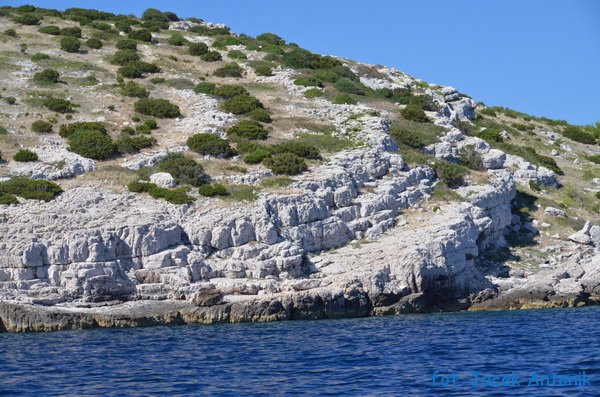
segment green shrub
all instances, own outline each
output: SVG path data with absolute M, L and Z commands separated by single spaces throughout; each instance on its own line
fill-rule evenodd
M 229 98 L 220 103 L 220 109 L 226 112 L 236 114 L 245 114 L 250 112 L 255 109 L 264 107 L 260 101 L 256 98 L 252 96 L 246 95 L 239 95 Z
M 261 108 L 257 108 L 247 113 L 247 116 L 256 121 L 262 122 L 265 123 L 269 123 L 273 122 L 269 114 L 265 109 Z
M 15 195 L 7 193 L 3 193 L 5 194 L 0 194 L 0 205 L 8 205 L 19 204 L 19 200 L 18 199 Z
M 144 121 L 143 125 L 147 127 L 148 129 L 153 130 L 157 129 L 158 128 L 158 124 L 156 120 L 152 119 L 148 119 Z
M 192 197 L 187 194 L 187 189 L 183 187 L 172 189 L 161 188 L 154 184 L 149 184 L 148 194 L 154 198 L 161 198 L 165 200 L 170 203 L 178 205 L 188 204 L 194 201 Z
M 337 90 L 343 93 L 358 95 L 362 95 L 361 96 L 366 94 L 366 87 L 362 83 L 353 81 L 347 78 L 340 78 L 334 85 Z
M 213 74 L 215 76 L 224 78 L 227 77 L 233 77 L 237 78 L 242 77 L 243 70 L 236 62 L 231 62 L 215 70 Z
M 195 134 L 187 139 L 187 145 L 192 150 L 202 155 L 221 156 L 226 158 L 235 155 L 235 150 L 231 148 L 228 141 L 212 134 Z
M 10 37 L 17 38 L 18 36 L 15 30 L 13 29 L 6 29 L 3 33 L 6 35 Z
M 308 167 L 304 159 L 292 153 L 287 152 L 283 153 L 277 154 L 271 157 L 267 158 L 263 161 L 264 165 L 270 169 L 276 174 L 295 175 L 307 170 Z
M 479 113 L 485 115 L 495 117 L 497 117 L 497 115 L 496 111 L 492 108 L 488 108 L 490 107 L 483 109 L 479 110 Z
M 73 112 L 73 103 L 67 100 L 62 99 L 58 98 L 51 98 L 44 99 L 43 105 L 52 111 L 59 113 L 69 113 Z
M 110 59 L 110 63 L 116 65 L 124 65 L 128 63 L 135 62 L 140 60 L 140 55 L 136 52 L 132 50 L 118 50 Z
M 268 77 L 273 75 L 272 69 L 269 65 L 265 64 L 258 64 L 253 67 L 256 75 L 259 76 L 264 76 Z
M 343 93 L 336 96 L 333 102 L 335 104 L 350 104 L 352 105 L 357 104 L 357 101 L 348 94 L 347 93 Z
M 7 104 L 12 105 L 16 104 L 16 98 L 11 96 L 7 97 L 4 97 L 4 100 Z
M 136 112 L 146 115 L 159 118 L 175 118 L 181 115 L 179 107 L 164 99 L 144 98 L 139 100 L 134 104 L 134 108 Z
M 201 82 L 195 86 L 193 90 L 197 94 L 213 94 L 216 87 L 217 86 L 213 83 L 205 82 Z
M 320 159 L 321 157 L 318 149 L 314 146 L 308 143 L 304 142 L 300 140 L 289 140 L 276 145 L 272 146 L 272 150 L 274 154 L 285 153 L 292 153 L 302 158 L 309 159 Z
M 156 167 L 159 171 L 170 173 L 176 180 L 178 184 L 188 184 L 194 186 L 199 186 L 205 184 L 207 181 L 207 177 L 204 173 L 203 167 L 192 159 L 186 157 L 180 153 L 168 153 L 167 156 L 160 160 Z
M 310 68 L 311 63 L 314 59 L 314 55 L 308 51 L 300 48 L 296 48 L 291 51 L 284 54 L 283 57 L 283 62 L 285 66 L 295 69 L 299 69 Z
M 138 84 L 133 81 L 129 81 L 121 86 L 121 92 L 124 96 L 131 97 L 142 98 L 146 98 L 149 96 L 149 92 L 142 86 Z
M 447 186 L 451 188 L 458 187 L 464 183 L 464 179 L 463 179 L 467 172 L 465 168 L 461 166 L 447 161 L 440 160 L 433 163 L 433 169 L 435 170 L 437 177 L 443 185 Z
M 190 43 L 188 47 L 188 51 L 190 55 L 195 56 L 201 56 L 205 54 L 209 51 L 208 46 L 204 43 L 198 42 L 200 43 Z
M 34 15 L 30 14 L 23 14 L 21 15 L 17 15 L 13 17 L 13 21 L 22 25 L 37 25 L 40 23 L 41 19 L 38 17 Z
M 600 155 L 589 155 L 591 156 L 586 156 L 586 159 L 596 164 L 600 164 Z
M 476 151 L 472 145 L 468 145 L 461 148 L 460 153 L 459 164 L 470 169 L 475 170 L 483 170 L 485 169 L 482 158 L 480 153 Z
M 77 130 L 68 136 L 69 150 L 84 157 L 99 160 L 105 160 L 114 156 L 117 149 L 115 144 L 109 135 L 98 130 Z
M 308 87 L 323 87 L 323 85 L 321 81 L 312 76 L 301 76 L 297 78 L 296 78 L 293 83 L 297 85 Z
M 215 88 L 214 87 L 213 94 L 216 96 L 226 99 L 241 95 L 249 96 L 248 91 L 244 87 L 237 85 L 222 85 Z M 209 82 L 205 84 L 210 84 Z
M 249 153 L 258 149 L 262 149 L 267 150 L 270 152 L 270 147 L 260 143 L 253 141 L 241 139 L 240 139 L 236 141 L 236 148 L 239 153 L 243 153 L 244 154 Z
M 121 39 L 117 41 L 115 45 L 118 50 L 130 50 L 137 51 L 137 42 L 133 40 L 129 39 Z
M 198 191 L 201 196 L 207 197 L 220 196 L 224 196 L 228 195 L 228 193 L 226 187 L 221 184 L 217 184 L 209 185 L 211 184 L 207 184 L 199 187 Z
M 267 158 L 271 156 L 272 154 L 271 150 L 267 148 L 260 147 L 248 152 L 244 155 L 243 160 L 246 164 L 258 164 L 262 162 Z
M 183 36 L 182 34 L 178 33 L 174 33 L 169 37 L 168 42 L 171 45 L 177 46 L 181 46 L 187 43 L 187 41 Z
M 60 186 L 55 183 L 44 180 L 34 180 L 24 177 L 16 177 L 4 182 L 0 182 L 0 195 L 10 194 L 27 199 L 49 201 L 53 199 L 63 191 Z
M 207 52 L 201 55 L 201 59 L 206 62 L 213 62 L 220 61 L 222 58 L 220 53 L 216 51 L 207 51 Z
M 247 57 L 242 51 L 238 50 L 232 50 L 228 52 L 228 57 L 232 59 L 240 60 L 244 60 L 248 58 Z
M 31 127 L 32 131 L 36 132 L 37 133 L 52 133 L 52 124 L 46 121 L 42 120 L 37 120 L 32 123 Z
M 153 184 L 148 182 L 138 181 L 134 181 L 128 184 L 128 190 L 135 193 L 148 192 L 150 188 Z
M 188 29 L 191 32 L 197 33 L 204 36 L 210 36 L 229 35 L 231 30 L 227 27 L 216 27 L 212 28 L 207 26 L 201 25 L 197 25 L 199 26 L 194 26 Z
M 419 107 L 424 110 L 431 111 L 435 111 L 437 110 L 437 106 L 429 95 L 414 95 L 409 98 L 409 105 L 415 105 Z
M 135 136 L 131 137 L 126 135 L 122 137 L 116 141 L 116 145 L 117 151 L 124 154 L 137 153 L 142 149 L 151 147 L 156 144 L 156 139 L 152 137 L 144 136 Z
M 36 62 L 50 59 L 50 56 L 46 54 L 42 53 L 37 53 L 33 55 L 30 57 L 31 61 Z
M 13 157 L 13 159 L 18 162 L 33 162 L 38 161 L 39 157 L 38 157 L 37 153 L 27 149 L 20 149 Z
M 4 135 L 8 135 L 8 131 L 5 127 L 1 126 L 0 127 L 0 136 Z
M 129 31 L 128 37 L 131 39 L 140 41 L 145 42 L 151 42 L 152 40 L 152 35 L 150 31 L 146 29 L 140 29 L 138 30 L 134 30 L 130 32 Z
M 304 92 L 304 96 L 309 99 L 311 99 L 319 97 L 323 97 L 324 94 L 323 91 L 317 88 L 311 88 Z
M 93 21 L 89 26 L 95 29 L 102 31 L 109 31 L 112 29 L 111 25 L 108 24 L 103 22 Z
M 419 106 L 411 103 L 401 110 L 401 114 L 404 119 L 419 122 L 425 122 L 429 121 L 422 108 Z
M 260 123 L 253 120 L 242 120 L 233 126 L 228 128 L 226 131 L 228 135 L 239 139 L 239 138 L 253 140 L 263 140 L 268 137 L 268 133 Z
M 60 35 L 65 36 L 67 36 L 77 38 L 81 38 L 82 36 L 81 28 L 77 27 L 65 27 L 60 30 Z
M 77 131 L 81 130 L 90 131 L 98 131 L 104 134 L 108 134 L 106 128 L 102 123 L 96 122 L 73 122 L 75 123 L 66 124 L 62 124 L 59 130 L 59 135 L 64 138 L 68 138 Z
M 51 69 L 44 69 L 44 70 L 35 74 L 33 78 L 34 81 L 39 84 L 54 84 L 59 82 L 60 73 L 55 70 Z
M 393 124 L 390 134 L 392 138 L 398 145 L 403 144 L 409 146 L 413 148 L 421 148 L 427 145 L 421 136 L 417 133 L 398 126 Z
M 63 51 L 71 53 L 78 53 L 81 46 L 81 43 L 77 38 L 73 37 L 63 37 L 60 42 L 61 48 Z
M 132 22 L 128 20 L 120 20 L 115 22 L 115 27 L 118 31 L 122 32 L 127 33 L 131 32 L 132 29 L 131 28 Z
M 585 144 L 592 145 L 597 143 L 594 137 L 590 134 L 578 127 L 572 126 L 567 126 L 563 131 L 562 135 L 571 140 Z
M 47 25 L 49 26 L 45 26 L 38 29 L 38 32 L 45 34 L 54 35 L 60 35 L 61 30 L 60 29 L 58 26 L 52 25 Z
M 122 76 L 128 78 L 142 78 L 147 73 L 156 73 L 160 72 L 160 68 L 156 65 L 152 63 L 148 63 L 140 61 L 134 61 L 126 64 L 119 68 L 118 73 Z
M 256 40 L 268 43 L 276 46 L 285 45 L 285 40 L 284 40 L 280 37 L 272 33 L 263 33 L 256 36 Z
M 88 47 L 92 49 L 101 49 L 103 46 L 103 44 L 101 40 L 95 38 L 91 38 L 86 41 L 87 48 Z

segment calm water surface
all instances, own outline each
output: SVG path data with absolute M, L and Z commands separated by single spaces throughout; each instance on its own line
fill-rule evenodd
M 281 323 L 85 330 L 38 334 L 0 334 L 0 396 L 150 396 L 237 395 L 258 396 L 298 395 L 310 396 L 600 396 L 600 308 L 583 308 L 516 312 L 455 313 L 341 320 L 286 322 Z M 582 387 L 527 386 L 533 374 L 576 375 L 584 370 L 591 385 Z M 472 371 L 493 375 L 514 375 L 520 386 L 472 386 Z M 456 374 L 456 384 L 440 385 L 445 380 L 438 376 L 433 384 L 434 370 L 443 375 Z

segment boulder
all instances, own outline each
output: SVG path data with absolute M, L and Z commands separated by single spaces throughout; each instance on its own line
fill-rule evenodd
M 158 186 L 162 188 L 172 188 L 176 186 L 176 181 L 174 177 L 169 173 L 161 172 L 157 173 L 155 173 L 150 176 L 150 181 Z

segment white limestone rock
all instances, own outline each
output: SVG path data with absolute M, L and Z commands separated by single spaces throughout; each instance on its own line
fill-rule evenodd
M 177 184 L 175 179 L 170 173 L 160 172 L 159 173 L 155 173 L 151 175 L 150 176 L 150 182 L 153 183 L 162 188 L 174 188 Z

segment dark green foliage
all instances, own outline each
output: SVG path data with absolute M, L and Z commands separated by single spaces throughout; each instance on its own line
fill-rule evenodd
M 77 38 L 81 38 L 82 36 L 81 28 L 77 27 L 65 27 L 60 30 L 60 35 L 65 36 L 73 37 Z
M 37 53 L 31 56 L 31 61 L 36 62 L 51 59 L 49 58 L 51 57 L 46 54 L 41 53 Z
M 151 147 L 156 144 L 156 139 L 152 137 L 144 136 L 135 136 L 131 137 L 126 135 L 116 141 L 116 146 L 118 151 L 123 154 L 130 153 L 137 153 L 142 149 Z
M 461 148 L 460 153 L 459 164 L 473 170 L 483 170 L 485 169 L 482 158 L 480 153 L 476 151 L 472 145 L 468 145 Z
M 460 186 L 464 183 L 464 177 L 467 172 L 466 168 L 456 164 L 446 161 L 440 160 L 433 163 L 433 168 L 436 173 L 437 177 L 443 185 L 448 187 L 453 188 Z
M 99 49 L 103 47 L 103 44 L 101 40 L 95 38 L 91 38 L 86 41 L 87 48 L 88 47 L 92 49 Z
M 55 112 L 62 113 L 69 113 L 73 112 L 73 103 L 67 100 L 62 99 L 58 98 L 48 98 L 43 101 L 43 105 L 49 109 Z
M 129 97 L 146 98 L 149 96 L 149 92 L 142 86 L 138 84 L 133 81 L 129 81 L 121 86 L 121 91 L 123 95 Z
M 411 103 L 401 110 L 402 117 L 408 120 L 419 122 L 427 122 L 429 121 L 422 108 L 415 104 Z
M 201 25 L 197 25 L 199 26 L 194 26 L 190 28 L 189 27 L 189 32 L 192 32 L 197 33 L 204 36 L 210 36 L 229 35 L 231 30 L 227 27 L 222 28 L 218 27 L 211 28 L 207 26 Z
M 318 149 L 314 146 L 308 143 L 304 142 L 300 140 L 289 140 L 273 146 L 272 145 L 271 149 L 274 154 L 285 153 L 292 153 L 302 158 L 309 159 L 320 159 L 321 157 Z
M 232 59 L 243 60 L 247 59 L 246 55 L 243 52 L 239 50 L 232 50 L 228 52 L 228 57 Z
M 409 88 L 393 88 L 395 89 L 381 88 L 383 89 L 378 89 L 374 91 L 375 96 L 386 98 L 391 100 L 397 103 L 405 105 L 409 104 L 411 99 L 413 96 Z
M 154 27 L 158 29 L 168 29 L 171 16 L 175 21 L 179 20 L 176 15 L 172 13 L 167 14 L 160 11 L 154 8 L 150 8 L 143 12 L 141 19 L 144 21 L 144 26 Z
M 310 68 L 311 63 L 314 57 L 312 53 L 306 50 L 297 48 L 283 55 L 283 59 L 284 65 L 291 68 L 298 69 Z
M 198 190 L 199 194 L 205 197 L 224 196 L 228 195 L 228 191 L 227 191 L 226 187 L 221 184 L 217 184 L 209 185 L 211 184 L 208 184 L 200 186 Z
M 201 42 L 197 43 L 190 43 L 188 47 L 189 54 L 195 56 L 200 56 L 205 54 L 209 51 L 208 46 L 204 43 Z
M 343 93 L 358 95 L 366 95 L 367 89 L 362 83 L 353 81 L 345 77 L 338 80 L 334 85 L 337 90 Z
M 45 26 L 38 29 L 38 32 L 51 35 L 60 35 L 61 30 L 60 29 L 58 26 L 52 25 L 47 25 L 49 26 Z
M 431 111 L 436 111 L 437 107 L 434 103 L 430 96 L 426 95 L 420 95 L 414 96 L 414 95 L 410 97 L 409 101 L 409 105 L 414 105 L 419 107 L 424 110 Z
M 128 20 L 120 20 L 115 22 L 115 28 L 119 31 L 123 31 L 121 32 L 127 33 L 131 32 L 131 28 L 132 22 Z
M 328 69 L 323 69 L 314 71 L 314 76 L 318 79 L 324 82 L 328 82 L 333 83 L 337 82 L 340 78 L 346 78 L 353 81 L 359 81 L 359 79 L 349 68 L 342 65 L 338 65 Z
M 36 83 L 43 84 L 54 84 L 59 82 L 60 73 L 55 70 L 51 69 L 44 69 L 43 71 L 39 72 L 34 75 L 33 79 Z
M 478 137 L 485 140 L 485 141 L 489 143 L 494 142 L 500 143 L 504 141 L 504 139 L 502 135 L 502 130 L 501 132 L 499 128 L 493 127 L 489 127 L 482 131 L 477 134 Z
M 479 110 L 479 113 L 485 115 L 493 117 L 497 117 L 497 115 L 496 111 L 492 108 L 488 108 L 490 107 L 483 109 Z
M 265 123 L 270 123 L 273 121 L 272 120 L 269 114 L 265 109 L 261 108 L 257 108 L 247 113 L 247 116 L 254 120 Z
M 244 154 L 249 153 L 258 149 L 264 149 L 269 151 L 270 153 L 270 147 L 255 141 L 251 141 L 241 139 L 236 141 L 236 148 L 238 152 Z
M 220 103 L 220 107 L 223 111 L 235 114 L 244 114 L 248 113 L 253 110 L 259 108 L 263 108 L 262 103 L 256 98 L 252 96 L 246 95 L 238 95 L 231 98 L 229 98 Z
M 262 140 L 266 139 L 268 137 L 268 133 L 260 123 L 256 121 L 252 120 L 242 120 L 233 126 L 228 128 L 226 131 L 228 135 L 237 139 Z
M 128 184 L 128 190 L 135 193 L 148 192 L 152 184 L 148 182 L 140 181 L 134 181 Z
M 238 64 L 234 62 L 229 63 L 224 65 L 214 71 L 213 75 L 220 77 L 242 77 L 244 70 Z
M 69 8 L 64 11 L 63 15 L 70 18 L 77 17 L 83 18 L 91 22 L 97 20 L 105 20 L 114 19 L 117 15 L 107 12 L 105 12 L 92 9 L 74 8 Z
M 22 25 L 37 25 L 39 24 L 41 19 L 38 16 L 30 14 L 24 14 L 20 15 L 17 15 L 13 17 L 13 21 Z
M 227 158 L 236 154 L 235 150 L 231 148 L 228 141 L 212 134 L 195 134 L 187 139 L 187 145 L 192 150 L 202 155 L 208 155 L 218 157 L 223 157 Z
M 597 144 L 595 137 L 578 127 L 572 126 L 568 126 L 563 130 L 562 135 L 571 140 L 585 144 L 592 145 Z
M 249 94 L 247 90 L 243 87 L 238 85 L 222 85 L 213 89 L 212 93 L 216 96 L 226 99 L 235 97 L 236 96 L 243 95 L 248 96 Z M 204 84 L 210 84 L 209 82 Z
M 600 164 L 600 155 L 589 155 L 591 156 L 586 156 L 586 159 L 596 164 Z
M 259 147 L 255 149 L 248 152 L 244 155 L 243 160 L 246 164 L 258 164 L 264 161 L 264 160 L 272 155 L 271 149 L 264 147 Z
M 304 92 L 304 96 L 309 99 L 311 99 L 319 97 L 323 97 L 324 95 L 323 91 L 317 88 L 311 88 L 313 89 L 308 89 L 308 90 Z
M 0 136 L 5 135 L 9 134 L 8 133 L 8 131 L 5 127 L 1 126 L 0 127 Z
M 254 66 L 254 70 L 257 76 L 273 76 L 272 69 L 268 64 L 262 64 L 262 63 Z
M 294 80 L 294 84 L 307 87 L 311 86 L 318 87 L 323 87 L 323 85 L 321 81 L 314 77 L 309 75 L 310 76 L 301 76 L 297 78 Z
M 19 204 L 18 198 L 14 195 L 9 193 L 3 193 L 5 194 L 0 194 L 0 205 L 8 205 Z
M 3 195 L 10 194 L 28 199 L 33 199 L 38 200 L 49 201 L 53 199 L 63 191 L 60 186 L 55 183 L 44 180 L 34 180 L 24 177 L 16 177 L 4 182 L 0 183 L 0 196 Z
M 193 198 L 187 195 L 187 189 L 183 187 L 175 189 L 169 189 L 161 188 L 152 183 L 139 181 L 133 181 L 128 186 L 129 191 L 137 193 L 146 192 L 153 198 L 161 198 L 173 204 L 188 204 L 193 202 Z
M 13 29 L 6 29 L 3 33 L 6 35 L 10 37 L 17 38 L 18 36 L 15 30 Z
M 154 130 L 158 128 L 158 124 L 156 120 L 152 119 L 148 119 L 144 121 L 143 125 L 149 129 L 152 130 Z
M 7 97 L 4 97 L 5 102 L 10 105 L 15 105 L 16 103 L 16 98 L 11 96 Z
M 68 140 L 69 146 L 69 150 L 84 157 L 99 160 L 105 160 L 114 156 L 117 148 L 110 136 L 98 130 L 76 130 L 74 133 L 70 134 Z
M 228 36 L 226 37 L 217 39 L 213 42 L 212 47 L 220 49 L 226 49 L 227 46 L 240 45 L 246 45 L 247 41 L 247 40 L 242 39 L 241 37 L 232 36 Z
M 202 94 L 200 93 L 207 94 L 213 94 L 216 87 L 217 86 L 213 83 L 205 82 L 201 82 L 195 86 L 193 90 L 197 94 Z
M 263 33 L 256 36 L 256 40 L 268 43 L 276 46 L 285 45 L 285 40 L 284 40 L 280 37 L 272 33 Z
M 132 50 L 118 50 L 110 59 L 110 64 L 120 65 L 124 65 L 128 63 L 139 61 L 141 57 L 138 53 Z
M 30 150 L 26 149 L 20 149 L 13 157 L 13 159 L 18 162 L 34 162 L 39 160 L 38 155 L 34 152 Z
M 336 96 L 333 102 L 335 104 L 355 104 L 358 102 L 348 94 L 347 93 L 343 93 Z
M 263 162 L 263 164 L 276 174 L 295 175 L 307 170 L 308 167 L 304 159 L 292 153 L 287 152 L 285 153 L 281 153 L 265 159 Z
M 73 122 L 75 123 L 65 124 L 61 125 L 59 131 L 59 135 L 64 138 L 68 138 L 74 133 L 79 130 L 92 131 L 98 131 L 104 134 L 108 134 L 106 128 L 102 123 L 96 122 Z
M 177 46 L 181 46 L 187 43 L 187 41 L 183 36 L 182 34 L 178 33 L 174 33 L 169 37 L 168 42 L 171 45 Z
M 129 31 L 128 37 L 131 39 L 140 41 L 145 42 L 151 42 L 152 40 L 152 35 L 150 31 L 146 29 L 140 29 L 138 30 L 134 30 L 130 32 Z
M 122 76 L 128 78 L 142 78 L 147 73 L 156 73 L 160 72 L 160 68 L 156 64 L 139 61 L 128 63 L 119 68 L 118 73 Z
M 426 144 L 422 137 L 417 133 L 393 124 L 390 134 L 392 138 L 398 145 L 403 144 L 409 146 L 413 148 L 421 148 L 427 145 Z
M 222 58 L 220 53 L 216 51 L 209 51 L 201 55 L 201 59 L 204 61 L 209 62 L 213 62 L 220 61 Z
M 52 133 L 52 124 L 43 120 L 37 120 L 32 123 L 31 127 L 32 131 L 36 132 L 37 133 Z
M 141 99 L 135 103 L 134 108 L 136 112 L 146 115 L 159 118 L 175 118 L 181 116 L 180 110 L 178 106 L 164 99 L 145 98 Z
M 176 180 L 180 184 L 188 184 L 194 186 L 199 186 L 205 184 L 207 181 L 207 177 L 204 173 L 203 167 L 191 158 L 186 157 L 180 153 L 168 153 L 167 156 L 160 160 L 156 167 L 158 171 L 170 173 Z
M 60 42 L 61 48 L 64 51 L 71 53 L 78 53 L 81 46 L 81 43 L 77 38 L 73 37 L 63 37 Z
M 89 26 L 95 29 L 103 31 L 108 31 L 112 29 L 111 25 L 108 24 L 103 22 L 93 21 Z
M 118 50 L 131 50 L 136 51 L 137 49 L 137 43 L 135 40 L 127 39 L 121 39 L 117 41 L 115 45 Z

